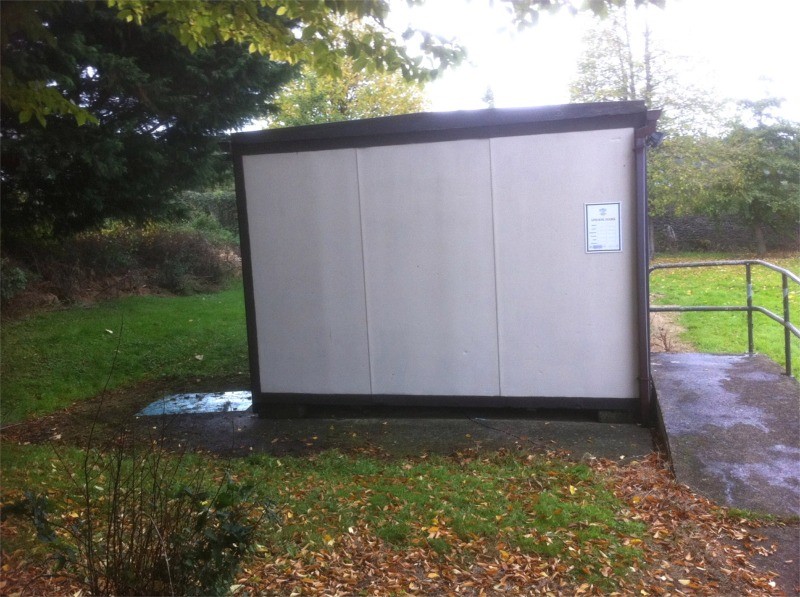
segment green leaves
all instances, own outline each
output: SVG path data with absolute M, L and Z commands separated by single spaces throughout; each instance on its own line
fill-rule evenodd
M 688 82 L 684 75 L 686 59 L 670 53 L 663 43 L 659 43 L 655 28 L 651 31 L 647 9 L 638 7 L 653 2 L 622 2 L 599 0 L 597 10 L 605 17 L 594 21 L 594 25 L 584 37 L 582 55 L 578 64 L 578 74 L 570 86 L 571 100 L 581 102 L 644 100 L 649 107 L 664 110 L 658 124 L 659 129 L 671 136 L 703 134 L 707 131 L 721 128 L 720 116 L 722 103 L 706 90 Z
M 745 225 L 752 228 L 754 241 L 761 255 L 769 249 L 770 233 L 784 233 L 800 219 L 800 128 L 797 123 L 770 120 L 757 112 L 745 120 L 734 124 L 724 136 L 703 135 L 668 137 L 662 146 L 648 152 L 648 177 L 651 213 L 659 215 L 671 211 L 679 215 L 696 214 L 717 217 L 728 215 L 736 217 Z
M 192 51 L 219 43 L 233 42 L 245 45 L 249 51 L 292 64 L 304 62 L 323 74 L 338 74 L 340 60 L 346 56 L 364 55 L 369 57 L 367 66 L 382 70 L 406 73 L 408 79 L 420 81 L 428 80 L 463 57 L 463 49 L 445 40 L 438 39 L 422 52 L 427 55 L 426 66 L 420 65 L 404 46 L 399 45 L 383 21 L 389 14 L 388 0 L 376 0 L 324 2 L 308 2 L 297 0 L 222 0 L 215 2 L 191 1 L 177 2 L 154 0 L 108 0 L 108 5 L 118 10 L 119 19 L 141 23 L 158 18 L 161 28 L 174 36 Z
M 337 76 L 319 74 L 307 68 L 298 79 L 288 84 L 275 100 L 280 112 L 271 123 L 278 126 L 292 126 L 418 112 L 424 110 L 424 98 L 420 86 L 406 80 L 398 73 L 387 73 L 383 72 L 367 73 L 368 60 L 362 53 L 357 59 L 344 58 L 339 65 L 341 70 Z
M 35 118 L 41 126 L 45 128 L 47 117 L 54 115 L 64 115 L 73 116 L 79 126 L 87 123 L 98 124 L 98 119 L 87 110 L 75 104 L 68 99 L 55 87 L 46 85 L 39 81 L 32 81 L 24 82 L 19 79 L 11 68 L 4 65 L 1 70 L 3 83 L 0 92 L 3 104 L 13 112 L 17 112 L 19 124 L 24 124 Z
M 199 0 L 107 0 L 107 5 L 122 23 L 139 26 L 149 25 L 173 37 L 192 54 L 222 44 L 246 47 L 247 53 L 290 64 L 303 63 L 323 76 L 338 76 L 342 70 L 342 62 L 350 57 L 356 60 L 359 71 L 400 73 L 407 80 L 419 82 L 431 80 L 464 57 L 464 50 L 458 45 L 422 32 L 407 31 L 404 40 L 408 41 L 415 37 L 423 39 L 417 50 L 408 49 L 384 23 L 390 8 L 388 0 L 343 0 L 332 2 L 310 2 L 299 0 L 221 0 L 214 2 Z M 52 116 L 71 115 L 78 125 L 98 122 L 97 112 L 54 84 L 57 79 L 43 74 L 40 68 L 24 73 L 6 68 L 6 43 L 21 31 L 26 33 L 30 42 L 45 40 L 57 49 L 68 41 L 41 24 L 45 14 L 33 3 L 16 3 L 3 18 L 3 71 L 2 102 L 5 108 L 17 114 L 20 123 L 25 124 L 35 118 L 43 127 Z M 73 7 L 57 2 L 51 2 L 45 13 L 70 12 Z
M 164 214 L 176 192 L 214 181 L 230 164 L 219 150 L 219 137 L 269 113 L 273 94 L 293 73 L 291 68 L 232 42 L 207 45 L 208 37 L 185 35 L 185 46 L 163 31 L 160 17 L 146 18 L 134 2 L 122 19 L 116 9 L 70 1 L 49 17 L 48 29 L 57 41 L 53 47 L 21 36 L 2 55 L 3 102 L 2 137 L 3 184 L 2 223 L 5 244 L 13 233 L 21 242 L 35 232 L 61 235 L 101 224 L 107 218 L 141 221 Z M 211 23 L 216 6 L 198 13 L 201 23 Z M 144 18 L 142 26 L 127 21 L 129 16 Z M 175 3 L 183 11 L 193 4 Z M 237 23 L 228 15 L 232 28 Z
M 513 18 L 513 22 L 521 29 L 536 25 L 541 14 L 552 13 L 562 10 L 566 10 L 576 14 L 579 10 L 591 13 L 598 17 L 606 18 L 613 9 L 625 7 L 627 0 L 584 0 L 579 4 L 569 0 L 506 0 L 507 7 Z M 635 0 L 635 6 L 650 5 L 664 7 L 665 0 Z

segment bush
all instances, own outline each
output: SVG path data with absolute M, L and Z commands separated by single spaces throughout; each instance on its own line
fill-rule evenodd
M 79 267 L 87 271 L 89 275 L 103 276 L 108 275 L 120 275 L 137 266 L 135 254 L 136 248 L 140 240 L 140 234 L 138 230 L 124 226 L 117 225 L 100 232 L 82 234 L 77 236 L 71 244 Z
M 186 191 L 180 194 L 176 202 L 178 214 L 193 228 L 207 232 L 227 234 L 235 242 L 239 234 L 238 216 L 235 192 L 232 186 L 219 187 L 221 188 L 199 191 Z
M 215 217 L 206 213 L 198 213 L 187 222 L 187 227 L 200 233 L 213 243 L 223 245 L 238 245 L 238 231 L 232 231 L 223 227 Z
M 143 233 L 137 252 L 141 266 L 154 272 L 154 283 L 160 287 L 179 294 L 190 294 L 221 286 L 230 279 L 234 271 L 234 264 L 224 256 L 224 248 L 211 242 L 199 231 L 174 227 L 153 227 Z
M 73 468 L 60 456 L 62 472 L 72 479 L 75 495 L 65 496 L 54 506 L 53 500 L 30 492 L 12 509 L 28 516 L 36 526 L 38 538 L 48 544 L 60 563 L 82 579 L 87 593 L 94 595 L 210 595 L 226 593 L 235 576 L 242 558 L 253 550 L 257 532 L 266 520 L 276 520 L 271 503 L 254 504 L 252 487 L 237 483 L 228 476 L 209 487 L 205 468 L 188 460 L 184 455 L 168 454 L 161 439 L 138 449 L 132 444 L 121 440 L 108 452 L 87 448 L 81 464 Z
M 24 270 L 12 264 L 10 260 L 4 258 L 0 260 L 0 300 L 3 304 L 25 289 L 28 283 L 28 276 Z
M 20 254 L 15 254 L 14 258 L 36 274 L 42 290 L 53 294 L 64 302 L 72 302 L 93 294 L 92 290 L 102 292 L 109 288 L 118 288 L 129 291 L 141 287 L 160 288 L 176 294 L 188 294 L 218 290 L 238 273 L 238 258 L 235 243 L 229 242 L 234 236 L 206 218 L 209 231 L 198 230 L 188 225 L 151 225 L 143 229 L 117 224 L 101 231 L 86 233 L 60 240 L 45 240 L 31 241 Z M 10 261 L 4 258 L 2 273 L 4 303 L 24 288 L 29 279 L 23 269 L 12 266 Z

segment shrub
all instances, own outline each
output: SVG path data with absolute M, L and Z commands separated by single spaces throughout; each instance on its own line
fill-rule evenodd
M 183 228 L 162 226 L 151 228 L 144 232 L 137 252 L 140 264 L 145 268 L 154 271 L 154 281 L 158 286 L 179 294 L 190 294 L 207 289 L 221 286 L 230 279 L 235 270 L 235 266 L 224 254 L 224 248 L 211 242 L 200 232 Z
M 104 276 L 109 275 L 121 275 L 138 265 L 135 254 L 140 235 L 139 231 L 129 227 L 116 225 L 100 232 L 84 233 L 74 238 L 71 244 L 78 265 L 90 275 Z
M 36 274 L 43 290 L 57 296 L 60 301 L 71 302 L 92 294 L 92 290 L 103 291 L 112 288 L 148 286 L 180 294 L 188 294 L 217 290 L 225 285 L 238 272 L 238 259 L 233 234 L 220 228 L 210 216 L 199 216 L 208 230 L 198 230 L 189 225 L 161 224 L 139 229 L 117 223 L 101 231 L 89 232 L 61 240 L 32 240 L 24 249 L 24 253 L 13 256 Z M 25 287 L 29 280 L 24 270 L 11 265 L 11 261 L 2 259 L 2 301 L 7 301 Z
M 4 258 L 0 260 L 0 300 L 4 303 L 25 289 L 28 283 L 28 276 L 24 270 L 12 264 L 10 260 Z
M 225 593 L 233 580 L 243 557 L 253 549 L 257 532 L 266 520 L 276 520 L 271 503 L 254 504 L 252 487 L 234 482 L 228 475 L 215 483 L 209 483 L 204 465 L 192 462 L 182 454 L 167 453 L 162 440 L 155 440 L 138 449 L 130 442 L 120 441 L 108 452 L 87 448 L 81 464 L 74 468 L 59 456 L 63 472 L 71 478 L 76 492 L 54 504 L 54 500 L 29 492 L 13 509 L 31 518 L 37 530 L 37 537 L 48 544 L 60 563 L 75 573 L 91 595 L 209 595 Z
M 188 221 L 187 226 L 189 229 L 197 231 L 201 233 L 209 240 L 215 244 L 222 245 L 238 245 L 238 231 L 232 231 L 222 226 L 218 220 L 213 216 L 207 213 L 198 213 Z
M 104 411 L 108 388 L 124 337 L 120 326 L 113 361 L 81 451 L 55 448 L 52 470 L 51 496 L 28 492 L 15 504 L 3 507 L 2 515 L 23 514 L 33 522 L 38 539 L 44 542 L 61 566 L 68 567 L 89 595 L 214 595 L 227 593 L 244 556 L 253 551 L 258 533 L 266 521 L 278 521 L 272 501 L 260 499 L 252 485 L 241 483 L 207 460 L 188 454 L 185 449 L 169 450 L 167 432 L 171 421 L 163 419 L 157 435 L 136 436 L 137 425 L 130 430 L 123 422 L 102 446 L 95 429 L 100 413 Z
M 238 217 L 235 192 L 232 186 L 224 186 L 219 188 L 201 191 L 186 191 L 180 194 L 176 201 L 183 218 L 193 223 L 201 216 L 205 216 L 214 221 L 217 227 L 227 231 L 235 237 L 238 235 Z

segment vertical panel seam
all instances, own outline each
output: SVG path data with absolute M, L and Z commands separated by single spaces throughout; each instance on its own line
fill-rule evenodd
M 498 275 L 497 246 L 497 236 L 495 216 L 493 152 L 493 139 L 488 139 L 489 167 L 489 180 L 490 186 L 489 190 L 491 211 L 492 231 L 492 241 L 494 286 L 496 347 L 497 361 L 498 389 L 498 395 L 502 397 L 502 372 L 500 350 L 500 331 L 499 308 Z
M 373 395 L 373 379 L 371 355 L 371 341 L 369 319 L 369 308 L 367 288 L 367 280 L 365 251 L 364 242 L 365 244 L 364 222 L 363 224 L 362 188 L 360 178 L 360 163 L 359 161 L 360 149 L 354 149 L 355 154 L 359 220 L 361 253 L 362 263 L 362 275 L 364 294 L 364 307 L 367 347 L 367 358 L 369 381 L 369 394 Z

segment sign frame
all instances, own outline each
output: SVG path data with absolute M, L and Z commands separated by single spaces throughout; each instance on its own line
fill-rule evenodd
M 621 202 L 584 203 L 585 237 L 585 252 L 589 254 L 600 253 L 618 253 L 623 251 L 621 234 L 622 226 Z M 608 209 L 612 209 L 611 216 L 606 213 Z

